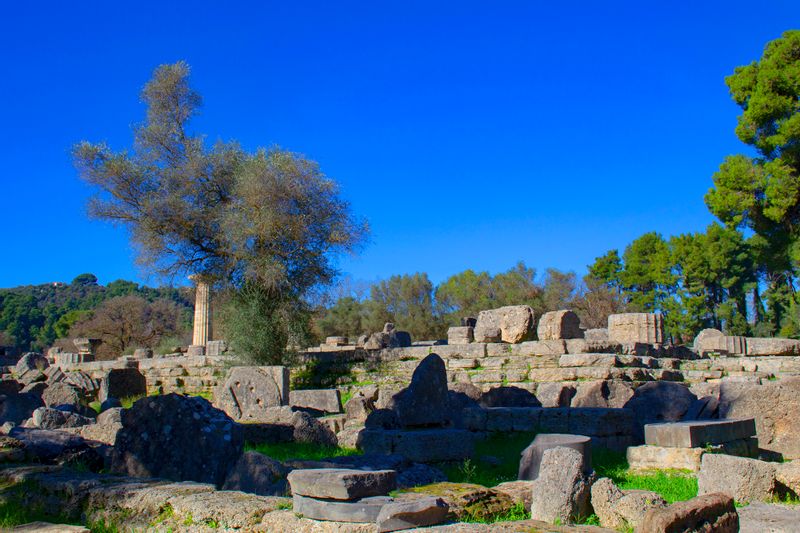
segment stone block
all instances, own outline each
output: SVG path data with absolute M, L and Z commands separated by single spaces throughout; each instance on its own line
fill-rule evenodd
M 771 355 L 775 356 L 800 355 L 800 340 L 780 338 L 747 338 L 747 356 L 767 356 Z
M 666 447 L 681 447 L 686 448 L 703 447 L 709 444 L 714 445 L 743 439 L 747 439 L 756 435 L 755 419 L 751 418 L 737 419 L 711 420 L 679 422 L 658 424 L 648 424 L 644 426 L 645 443 L 650 445 Z
M 560 355 L 566 353 L 566 341 L 562 340 L 542 340 L 540 341 L 530 341 L 521 343 L 518 347 L 514 347 L 514 355 L 539 356 L 543 356 Z
M 411 500 L 391 502 L 383 506 L 376 520 L 378 529 L 380 533 L 430 526 L 438 524 L 446 520 L 449 510 L 449 506 L 442 498 L 430 497 L 425 497 Z
M 496 339 L 499 329 L 499 341 L 515 344 L 531 339 L 535 319 L 533 309 L 526 305 L 517 305 L 515 306 L 507 306 L 495 309 L 482 311 L 479 313 L 474 331 L 476 342 L 493 342 L 486 339 Z
M 206 344 L 206 349 L 205 351 L 207 356 L 219 357 L 226 353 L 228 348 L 226 341 L 222 340 L 215 340 L 213 341 L 208 341 Z
M 586 341 L 601 342 L 605 342 L 609 340 L 608 332 L 608 328 L 592 328 L 584 331 L 584 338 Z
M 121 399 L 138 396 L 145 396 L 147 393 L 147 384 L 145 376 L 136 368 L 120 368 L 109 370 L 107 374 L 102 378 L 98 398 L 101 403 L 110 397 Z
M 447 333 L 448 345 L 459 345 L 468 344 L 474 341 L 474 328 L 469 326 L 463 326 L 459 327 L 453 327 L 449 328 Z
M 654 492 L 642 490 L 635 490 L 621 491 L 609 478 L 602 478 L 593 484 L 591 491 L 591 501 L 594 512 L 598 517 L 602 526 L 618 530 L 622 530 L 640 525 L 645 515 L 650 509 L 666 507 L 666 502 L 661 496 Z
M 739 533 L 739 518 L 732 498 L 722 494 L 708 494 L 685 501 L 675 503 L 664 508 L 654 508 L 646 513 L 637 532 L 648 533 L 697 532 L 722 533 Z
M 582 353 L 580 354 L 565 354 L 560 356 L 559 361 L 559 367 L 605 367 L 603 368 L 615 367 L 619 365 L 619 361 L 616 355 L 608 354 L 600 354 Z
M 589 516 L 591 507 L 590 491 L 594 475 L 586 475 L 584 457 L 576 449 L 561 446 L 544 450 L 538 475 L 533 484 L 531 506 L 531 519 L 540 520 L 551 524 L 558 521 L 564 524 L 572 522 L 580 517 Z
M 289 404 L 293 407 L 328 414 L 337 414 L 342 412 L 341 397 L 338 389 L 322 389 L 318 390 L 291 390 L 289 396 Z
M 583 337 L 583 331 L 580 327 L 580 321 L 577 315 L 573 311 L 567 310 L 545 312 L 540 318 L 537 329 L 538 340 L 574 339 Z
M 375 523 L 383 506 L 393 501 L 389 496 L 376 496 L 354 501 L 320 500 L 299 495 L 293 495 L 293 512 L 307 518 L 315 520 L 355 523 Z
M 385 495 L 396 488 L 396 472 L 392 470 L 361 470 L 338 468 L 321 468 L 319 469 L 294 469 L 288 475 L 288 480 L 293 494 L 320 499 L 347 500 L 355 500 L 367 497 Z
M 186 356 L 190 357 L 203 356 L 205 355 L 205 345 L 191 345 L 187 347 Z
M 591 473 L 591 440 L 588 436 L 565 434 L 538 434 L 530 445 L 522 451 L 518 474 L 518 480 L 533 480 L 537 479 L 545 452 L 551 449 L 561 447 L 569 448 L 576 451 L 580 454 L 583 474 Z
M 609 340 L 613 342 L 626 343 L 640 343 L 659 344 L 663 342 L 663 319 L 660 314 L 646 313 L 624 313 L 622 314 L 613 314 L 608 317 L 608 332 Z
M 459 461 L 472 456 L 474 452 L 474 443 L 475 435 L 470 431 L 455 429 L 430 429 L 405 431 L 400 430 L 367 429 L 360 433 L 357 446 L 366 453 L 387 454 L 398 454 L 413 462 L 424 462 Z
M 631 469 L 645 470 L 650 469 L 676 469 L 689 470 L 695 472 L 699 471 L 704 450 L 700 448 L 684 448 L 643 445 L 629 447 L 626 452 L 628 462 Z
M 223 384 L 214 391 L 214 404 L 236 419 L 260 420 L 266 408 L 285 405 L 289 404 L 289 368 L 282 366 L 246 366 L 231 368 Z
M 701 466 L 698 476 L 698 494 L 702 495 L 714 493 L 722 493 L 734 498 L 737 502 L 770 501 L 777 493 L 776 470 L 776 464 L 752 459 L 719 454 L 707 454 L 703 455 Z

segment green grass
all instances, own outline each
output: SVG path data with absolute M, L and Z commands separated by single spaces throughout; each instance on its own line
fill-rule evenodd
M 359 451 L 354 449 L 335 446 L 333 447 L 321 446 L 311 443 L 293 443 L 274 443 L 260 444 L 256 445 L 248 443 L 245 448 L 248 451 L 254 451 L 265 455 L 279 461 L 283 461 L 291 459 L 300 460 L 319 460 L 336 457 L 360 455 Z
M 352 388 L 340 393 L 341 397 L 341 403 L 343 407 L 353 396 L 355 391 L 353 388 Z
M 448 463 L 436 465 L 443 470 L 449 481 L 465 483 L 474 483 L 490 487 L 506 481 L 512 481 L 517 479 L 521 451 L 528 446 L 535 437 L 535 433 L 525 432 L 512 432 L 510 433 L 496 433 L 491 436 L 477 442 L 474 458 L 460 463 Z M 480 460 L 484 456 L 490 456 L 499 460 L 499 465 Z
M 675 470 L 631 471 L 625 458 L 624 454 L 603 449 L 593 450 L 593 466 L 599 477 L 608 477 L 622 489 L 629 489 L 648 490 L 658 493 L 669 503 L 688 500 L 696 496 L 698 490 L 696 477 L 687 471 Z
M 530 513 L 526 511 L 522 502 L 517 502 L 514 506 L 507 511 L 486 517 L 469 515 L 462 517 L 461 521 L 468 523 L 475 523 L 492 524 L 500 522 L 517 521 L 526 520 L 530 518 Z
M 0 502 L 0 530 L 4 531 L 23 524 L 39 521 L 76 525 L 81 525 L 80 522 L 70 521 L 62 516 L 51 514 L 46 512 L 40 508 L 33 508 L 23 505 L 16 501 L 11 500 Z
M 94 401 L 89 403 L 89 407 L 93 409 L 97 414 L 100 414 L 101 410 L 101 402 L 97 401 Z
M 120 399 L 120 403 L 123 409 L 130 409 L 135 402 L 145 397 L 144 395 L 136 395 Z

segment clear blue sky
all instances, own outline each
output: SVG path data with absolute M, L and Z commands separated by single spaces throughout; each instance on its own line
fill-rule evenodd
M 192 82 L 205 98 L 205 108 L 194 126 L 210 139 L 237 139 L 248 148 L 277 144 L 316 159 L 327 174 L 341 183 L 344 196 L 372 226 L 371 242 L 359 257 L 344 259 L 340 268 L 357 279 L 373 280 L 397 273 L 424 271 L 436 282 L 467 268 L 498 272 L 521 260 L 541 270 L 549 266 L 582 273 L 593 258 L 652 229 L 667 235 L 703 229 L 712 220 L 702 199 L 723 156 L 744 150 L 733 134 L 738 112 L 722 80 L 737 66 L 759 59 L 765 43 L 800 25 L 800 1 L 755 2 L 293 2 L 126 2 L 16 2 L 5 4 L 0 15 L 0 239 L 0 287 L 70 279 L 83 272 L 94 272 L 103 284 L 118 278 L 155 282 L 136 269 L 125 231 L 85 217 L 86 186 L 77 179 L 69 157 L 70 146 L 79 140 L 107 141 L 117 149 L 130 145 L 130 125 L 144 116 L 137 95 L 156 65 L 183 59 L 193 66 Z

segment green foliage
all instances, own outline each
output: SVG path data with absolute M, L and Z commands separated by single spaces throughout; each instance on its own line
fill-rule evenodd
M 360 455 L 359 451 L 354 449 L 335 446 L 334 447 L 322 446 L 312 443 L 293 442 L 289 443 L 246 444 L 246 451 L 254 451 L 265 455 L 273 459 L 280 461 L 284 461 L 292 459 L 299 460 L 320 460 L 328 458 L 336 457 Z
M 516 502 L 511 508 L 504 512 L 487 516 L 483 514 L 474 514 L 468 512 L 461 520 L 462 522 L 469 523 L 474 523 L 493 524 L 502 522 L 528 520 L 530 518 L 530 514 L 525 508 L 523 502 Z
M 317 321 L 316 325 L 320 332 L 322 337 L 335 336 L 346 336 L 353 339 L 367 332 L 364 324 L 366 311 L 364 304 L 352 296 L 346 296 L 336 301 L 333 306 L 327 308 Z
M 434 315 L 433 285 L 425 273 L 416 273 L 411 275 L 396 275 L 373 285 L 370 292 L 370 299 L 365 303 L 367 312 L 365 325 L 369 331 L 381 331 L 386 322 L 394 322 L 398 328 L 409 332 L 413 338 L 432 339 L 443 338 L 447 332 L 443 322 Z
M 674 470 L 630 471 L 624 454 L 604 449 L 593 450 L 593 466 L 599 477 L 608 477 L 624 490 L 633 489 L 654 491 L 659 494 L 669 503 L 691 499 L 697 495 L 698 488 L 696 477 L 687 471 Z
M 128 294 L 136 296 L 151 303 L 161 299 L 174 304 L 181 315 L 180 326 L 184 331 L 189 329 L 188 323 L 193 303 L 191 292 L 171 287 L 151 288 L 120 280 L 111 283 L 107 286 L 98 285 L 94 275 L 81 275 L 81 281 L 68 284 L 56 283 L 0 289 L 0 344 L 7 342 L 21 350 L 43 350 L 52 345 L 55 340 L 69 335 L 74 325 L 89 318 L 102 303 L 121 294 L 113 288 L 121 283 L 127 284 L 130 290 Z M 95 282 L 89 282 L 88 276 Z

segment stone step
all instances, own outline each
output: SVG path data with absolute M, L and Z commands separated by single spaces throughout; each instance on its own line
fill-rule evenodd
M 751 418 L 736 419 L 681 422 L 645 425 L 645 443 L 653 446 L 691 448 L 724 443 L 749 438 L 756 435 L 755 419 Z

